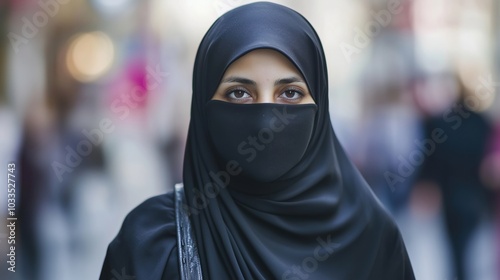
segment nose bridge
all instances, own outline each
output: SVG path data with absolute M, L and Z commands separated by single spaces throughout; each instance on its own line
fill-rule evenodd
M 274 90 L 275 92 L 274 86 L 271 80 L 272 79 L 266 79 L 266 83 L 260 83 L 257 89 L 258 99 L 257 97 L 256 103 L 275 103 L 274 96 Z

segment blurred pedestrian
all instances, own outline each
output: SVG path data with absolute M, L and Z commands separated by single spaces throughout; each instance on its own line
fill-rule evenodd
M 465 257 L 472 237 L 480 222 L 482 217 L 489 209 L 489 201 L 486 189 L 480 178 L 480 166 L 485 154 L 488 140 L 491 130 L 489 122 L 480 114 L 469 109 L 465 103 L 465 99 L 469 96 L 465 87 L 459 86 L 460 96 L 458 101 L 444 111 L 428 117 L 424 122 L 425 139 L 435 139 L 438 134 L 441 143 L 433 143 L 435 146 L 432 153 L 426 157 L 422 166 L 416 188 L 418 192 L 436 185 L 441 192 L 442 202 L 445 224 L 452 251 L 452 261 L 455 271 L 454 279 L 461 280 L 466 279 L 466 268 Z

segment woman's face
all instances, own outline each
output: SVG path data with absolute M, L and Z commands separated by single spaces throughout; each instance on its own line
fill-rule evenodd
M 315 103 L 301 74 L 292 63 L 285 56 L 278 52 L 270 49 L 259 49 L 250 52 L 233 62 L 226 71 L 212 99 L 234 103 L 246 104 L 255 103 L 305 104 L 313 104 Z

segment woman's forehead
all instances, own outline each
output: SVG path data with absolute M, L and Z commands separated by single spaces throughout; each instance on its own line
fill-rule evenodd
M 231 63 L 225 72 L 224 77 L 231 75 L 234 73 L 247 74 L 259 74 L 263 75 L 273 73 L 277 71 L 280 72 L 275 74 L 286 75 L 291 75 L 298 76 L 303 80 L 302 74 L 288 58 L 279 52 L 271 49 L 256 49 L 242 56 Z

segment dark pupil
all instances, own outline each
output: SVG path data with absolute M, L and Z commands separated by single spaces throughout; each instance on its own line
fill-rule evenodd
M 295 94 L 295 92 L 290 90 L 288 91 L 286 91 L 285 94 L 287 98 L 293 98 Z
M 237 98 L 242 98 L 244 96 L 244 92 L 242 90 L 238 90 L 234 92 L 234 96 Z

